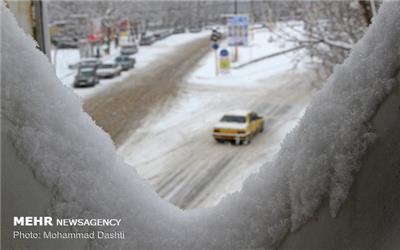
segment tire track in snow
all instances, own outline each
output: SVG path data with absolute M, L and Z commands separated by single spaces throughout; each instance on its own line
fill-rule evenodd
M 202 38 L 178 48 L 175 52 L 162 58 L 144 71 L 137 72 L 123 82 L 96 95 L 85 101 L 84 108 L 93 118 L 99 126 L 103 128 L 111 137 L 117 146 L 122 144 L 142 123 L 143 119 L 153 110 L 169 100 L 170 97 L 174 97 L 178 92 L 182 81 L 187 72 L 192 69 L 210 48 L 208 38 Z
M 308 77 L 296 77 L 290 78 L 285 75 L 281 85 L 273 88 L 258 85 L 253 88 L 234 87 L 230 88 L 204 85 L 187 85 L 182 88 L 175 103 L 166 114 L 172 114 L 186 105 L 186 96 L 199 98 L 200 103 L 196 109 L 177 119 L 155 112 L 149 116 L 147 124 L 159 124 L 154 131 L 149 131 L 145 138 L 138 144 L 133 143 L 124 149 L 124 154 L 131 155 L 138 151 L 147 156 L 146 151 L 140 151 L 149 141 L 160 141 L 168 147 L 160 147 L 156 144 L 149 148 L 151 157 L 141 159 L 136 156 L 133 165 L 137 166 L 144 177 L 150 179 L 152 184 L 160 196 L 179 207 L 187 209 L 206 206 L 214 201 L 219 194 L 228 192 L 226 186 L 235 186 L 235 182 L 240 182 L 252 171 L 270 158 L 279 146 L 282 136 L 279 131 L 289 122 L 304 108 L 311 93 L 308 83 Z M 219 119 L 218 114 L 238 107 L 242 107 L 255 110 L 265 117 L 266 129 L 264 133 L 256 137 L 250 145 L 240 146 L 234 146 L 218 144 L 213 141 L 211 135 L 212 125 Z M 170 142 L 168 138 L 176 138 Z

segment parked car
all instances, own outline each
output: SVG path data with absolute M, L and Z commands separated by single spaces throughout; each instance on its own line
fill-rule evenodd
M 165 38 L 170 36 L 171 34 L 172 36 L 172 30 L 170 29 L 166 29 L 168 30 L 164 30 L 163 33 L 163 37 Z
M 78 39 L 76 38 L 64 36 L 63 36 L 52 37 L 51 41 L 56 47 L 61 49 L 68 48 L 78 48 Z
M 97 68 L 101 63 L 101 62 L 98 58 L 94 58 L 90 57 L 91 58 L 82 58 L 79 62 L 74 64 L 70 64 L 68 67 L 71 69 L 77 69 L 85 67 L 93 67 Z
M 216 29 L 213 29 L 210 37 L 210 40 L 214 41 L 218 41 L 224 38 L 223 36 L 223 32 L 222 34 L 219 30 Z
M 154 36 L 155 40 L 160 40 L 164 38 L 163 33 L 161 32 L 157 33 L 155 33 Z
M 127 70 L 134 68 L 134 66 L 136 62 L 135 58 L 132 58 L 128 56 L 122 55 L 115 58 L 115 62 L 121 66 L 122 70 L 126 71 Z
M 97 76 L 101 78 L 112 78 L 121 74 L 122 69 L 120 65 L 117 63 L 113 61 L 107 61 L 100 64 L 97 70 Z
M 193 26 L 189 27 L 189 32 L 194 33 L 198 33 L 202 31 L 202 28 L 198 26 Z
M 135 54 L 138 52 L 138 48 L 137 45 L 132 43 L 133 44 L 127 44 L 123 46 L 122 45 L 121 51 L 121 55 L 129 55 L 127 56 Z
M 145 46 L 152 45 L 155 41 L 155 37 L 152 35 L 145 35 L 143 36 L 142 36 L 139 43 L 141 46 Z
M 236 144 L 244 143 L 242 144 L 249 144 L 254 136 L 264 130 L 264 119 L 258 115 L 254 112 L 248 111 L 233 111 L 225 114 L 215 126 L 213 131 L 213 135 L 214 139 L 218 142 L 223 142 L 228 141 L 233 142 Z
M 185 31 L 185 28 L 181 27 L 175 27 L 173 31 L 173 34 L 178 34 L 185 33 L 186 29 Z
M 154 34 L 154 39 L 157 40 L 161 40 L 167 37 L 171 34 L 170 30 L 166 30 L 168 29 L 164 30 L 160 30 Z
M 94 67 L 84 67 L 79 69 L 74 81 L 74 87 L 83 87 L 94 86 L 99 83 L 99 80 L 96 74 L 96 70 L 98 70 Z

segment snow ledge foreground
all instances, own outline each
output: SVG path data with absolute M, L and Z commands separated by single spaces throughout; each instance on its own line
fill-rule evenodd
M 14 209 L 47 213 L 59 218 L 121 218 L 128 238 L 120 241 L 95 241 L 79 243 L 82 248 L 89 246 L 94 249 L 232 249 L 274 248 L 289 231 L 297 229 L 311 218 L 324 199 L 328 199 L 331 216 L 335 216 L 348 195 L 355 173 L 360 169 L 360 162 L 369 147 L 377 138 L 371 120 L 380 105 L 399 84 L 395 78 L 400 68 L 400 2 L 385 2 L 366 34 L 353 49 L 348 59 L 336 69 L 322 90 L 315 96 L 300 123 L 286 138 L 278 155 L 271 167 L 265 167 L 246 181 L 241 192 L 228 196 L 216 207 L 202 210 L 182 211 L 160 199 L 147 182 L 141 178 L 117 156 L 112 142 L 108 135 L 98 127 L 82 109 L 82 102 L 71 90 L 61 84 L 47 60 L 35 47 L 34 42 L 18 28 L 15 20 L 7 9 L 2 4 L 2 71 L 1 75 L 2 107 L 2 152 L 8 152 L 7 169 L 10 173 L 3 171 L 3 180 L 10 175 L 27 177 L 5 187 L 6 202 L 3 212 L 12 216 Z M 21 182 L 30 183 L 36 186 L 28 193 L 22 193 L 31 200 L 44 203 L 33 202 L 24 208 L 18 207 L 17 197 Z M 22 242 L 6 240 L 7 247 L 20 248 L 24 246 L 43 248 L 46 242 Z M 2 218 L 3 240 L 8 238 L 7 234 L 12 228 L 9 218 Z M 61 242 L 58 247 L 68 249 L 69 243 Z

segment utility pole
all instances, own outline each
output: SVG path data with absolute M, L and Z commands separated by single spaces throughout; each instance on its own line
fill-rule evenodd
M 370 0 L 371 10 L 372 8 L 372 14 L 374 18 L 377 14 L 375 2 L 374 0 Z
M 238 53 L 239 55 L 237 43 L 235 40 L 234 56 L 234 61 L 237 62 L 239 58 Z M 238 1 L 236 0 L 234 2 L 234 14 L 237 15 L 238 13 Z
M 238 14 L 238 1 L 236 0 L 234 2 L 234 13 L 235 15 Z

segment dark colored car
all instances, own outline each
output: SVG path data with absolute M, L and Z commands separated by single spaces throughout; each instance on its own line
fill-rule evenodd
M 163 34 L 161 32 L 159 33 L 155 33 L 154 36 L 155 40 L 160 40 L 164 38 Z
M 94 67 L 81 67 L 83 68 L 79 68 L 78 73 L 75 77 L 74 83 L 74 87 L 86 87 L 93 86 L 99 83 L 99 80 L 96 74 L 96 68 Z
M 174 27 L 173 34 L 178 34 L 185 33 L 185 28 L 181 27 L 176 27 L 175 29 Z
M 168 30 L 161 30 L 157 32 L 154 35 L 154 39 L 157 40 L 161 40 L 169 36 L 172 33 Z
M 202 31 L 202 28 L 198 26 L 193 26 L 189 27 L 189 32 L 194 33 L 198 33 Z
M 141 46 L 145 46 L 152 45 L 155 41 L 155 40 L 154 36 L 150 35 L 144 35 L 146 36 L 142 36 L 139 43 Z
M 115 62 L 121 66 L 122 70 L 126 71 L 127 70 L 134 68 L 136 62 L 135 58 L 132 58 L 128 56 L 122 55 L 115 58 Z
M 60 36 L 52 38 L 52 42 L 56 47 L 61 49 L 66 48 L 78 48 L 78 40 L 77 38 L 67 37 Z
M 163 38 L 166 38 L 170 36 L 171 34 L 172 36 L 172 30 L 168 29 L 169 30 L 164 30 L 162 34 L 163 34 Z
M 136 44 L 128 44 L 124 45 L 121 49 L 121 55 L 127 55 L 127 56 L 135 54 L 138 52 L 138 48 Z
M 217 41 L 223 39 L 223 34 L 217 30 L 215 29 L 213 29 L 212 32 L 210 39 L 213 41 Z

